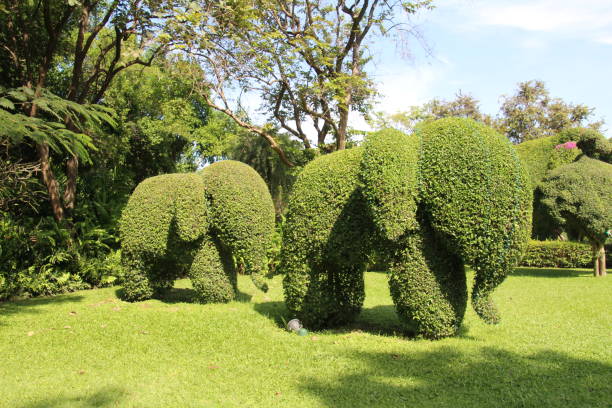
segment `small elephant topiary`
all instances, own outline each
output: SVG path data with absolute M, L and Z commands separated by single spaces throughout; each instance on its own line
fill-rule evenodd
M 476 273 L 471 302 L 478 315 L 488 322 L 495 323 L 499 318 L 489 295 L 504 279 L 518 261 L 530 234 L 532 201 L 528 177 L 515 151 L 507 139 L 485 126 L 468 119 L 450 118 L 427 123 L 410 136 L 394 130 L 382 131 L 368 138 L 363 146 L 321 157 L 306 166 L 296 182 L 289 200 L 287 218 L 284 226 L 280 269 L 285 275 L 283 283 L 287 307 L 310 328 L 335 326 L 353 320 L 361 309 L 364 298 L 363 274 L 369 255 L 375 250 L 390 262 L 389 286 L 397 313 L 409 331 L 431 339 L 455 335 L 463 319 L 467 301 L 467 291 L 464 265 L 468 263 Z
M 266 184 L 256 171 L 247 165 L 236 161 L 226 160 L 211 165 L 198 173 L 170 174 L 153 177 L 145 180 L 137 186 L 122 214 L 120 229 L 122 244 L 122 262 L 126 269 L 123 298 L 130 301 L 145 300 L 171 287 L 177 278 L 188 275 L 200 302 L 226 302 L 235 298 L 237 287 L 235 260 L 241 262 L 257 287 L 265 291 L 267 287 L 261 275 L 267 271 L 267 251 L 274 232 L 274 206 Z

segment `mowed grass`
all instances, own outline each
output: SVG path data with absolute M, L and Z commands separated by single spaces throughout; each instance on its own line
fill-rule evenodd
M 612 401 L 612 278 L 593 278 L 587 270 L 556 270 L 518 269 L 494 294 L 504 320 L 497 326 L 484 325 L 469 309 L 459 337 L 435 341 L 407 338 L 397 333 L 399 327 L 388 291 L 385 273 L 366 273 L 367 300 L 359 321 L 344 329 L 312 333 L 303 338 L 282 329 L 282 319 L 290 319 L 283 305 L 281 277 L 274 278 L 269 294 L 258 293 L 247 277 L 240 277 L 241 300 L 227 304 L 203 305 L 188 302 L 191 295 L 187 280 L 179 281 L 170 299 L 129 304 L 118 300 L 115 288 L 79 292 L 66 295 L 0 304 L 0 407 L 446 407 L 611 407 Z

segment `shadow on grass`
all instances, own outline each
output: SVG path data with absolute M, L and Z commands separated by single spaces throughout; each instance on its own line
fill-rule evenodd
M 518 267 L 509 275 L 512 276 L 541 277 L 547 278 L 578 277 L 582 277 L 592 275 L 592 271 L 585 269 L 577 269 L 555 268 L 536 268 Z
M 177 303 L 198 303 L 197 296 L 195 290 L 191 288 L 175 287 L 166 291 L 161 295 L 153 297 L 154 299 L 162 301 L 164 303 L 172 304 Z M 235 300 L 239 302 L 250 302 L 252 295 L 239 291 L 238 290 Z M 114 292 L 118 298 L 123 299 L 124 288 L 119 288 Z
M 42 307 L 51 304 L 56 305 L 64 303 L 75 303 L 80 302 L 85 298 L 80 295 L 68 295 L 61 295 L 13 301 L 0 302 L 0 316 L 7 316 L 20 313 L 33 314 L 40 313 L 39 307 Z M 2 324 L 1 319 L 0 324 Z
M 346 407 L 504 407 L 609 407 L 609 398 L 612 393 L 612 385 L 609 380 L 612 372 L 612 366 L 598 362 L 578 359 L 552 351 L 544 351 L 529 355 L 521 355 L 493 348 L 484 348 L 468 353 L 459 352 L 457 348 L 444 347 L 435 351 L 398 354 L 377 352 L 349 352 L 344 355 L 357 362 L 350 366 L 362 368 L 358 370 L 347 370 L 345 374 L 330 378 L 323 376 L 302 378 L 300 382 L 302 389 L 320 399 L 323 406 Z
M 126 391 L 120 388 L 112 387 L 106 387 L 90 395 L 71 397 L 49 397 L 36 402 L 20 406 L 20 408 L 39 408 L 70 407 L 116 407 L 121 405 L 120 402 L 127 395 Z
M 321 330 L 325 333 L 342 334 L 356 331 L 360 331 L 383 336 L 397 336 L 410 338 L 414 338 L 414 332 L 401 323 L 396 313 L 394 305 L 382 305 L 368 308 L 364 308 L 354 322 L 334 328 Z M 294 318 L 287 309 L 284 302 L 277 301 L 267 302 L 254 304 L 254 310 L 264 316 L 271 320 L 280 328 L 285 329 L 288 321 Z M 467 327 L 462 326 L 459 331 L 456 337 L 466 338 L 470 339 Z

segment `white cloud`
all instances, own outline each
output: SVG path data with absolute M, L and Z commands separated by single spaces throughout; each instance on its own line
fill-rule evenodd
M 472 1 L 453 1 L 449 3 L 440 5 L 441 10 L 448 6 L 465 17 L 460 24 L 465 28 L 472 26 L 487 26 L 510 27 L 529 32 L 535 32 L 559 34 L 572 38 L 580 38 L 592 41 L 608 43 L 612 35 L 612 0 L 544 0 L 496 1 L 474 0 Z

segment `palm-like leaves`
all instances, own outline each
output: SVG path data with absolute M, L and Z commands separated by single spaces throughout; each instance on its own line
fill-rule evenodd
M 17 144 L 29 139 L 37 144 L 47 143 L 51 149 L 57 152 L 67 152 L 75 155 L 85 162 L 90 162 L 89 151 L 96 150 L 89 133 L 106 125 L 116 127 L 115 114 L 112 109 L 99 105 L 81 104 L 66 100 L 44 89 L 38 97 L 31 88 L 24 87 L 9 89 L 0 87 L 0 138 L 8 139 L 12 144 Z M 33 105 L 37 106 L 39 114 L 35 117 L 24 114 L 25 108 Z M 70 129 L 66 124 L 71 124 Z

